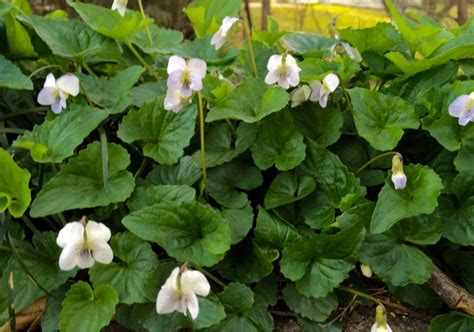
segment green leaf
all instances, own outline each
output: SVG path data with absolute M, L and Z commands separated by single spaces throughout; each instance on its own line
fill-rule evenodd
M 447 265 L 449 267 L 450 275 L 454 276 L 466 290 L 472 294 L 474 291 L 474 256 L 467 251 L 471 248 L 467 247 L 463 251 L 462 248 L 456 249 L 450 249 L 443 251 L 442 255 L 444 261 Z
M 67 292 L 60 315 L 60 330 L 65 331 L 82 331 L 86 330 L 92 332 L 98 332 L 110 322 L 115 311 L 115 307 L 118 303 L 119 299 L 117 294 L 111 286 L 107 285 L 100 285 L 93 290 L 86 282 L 79 281 L 70 287 L 72 288 Z
M 214 0 L 195 0 L 190 4 L 184 10 L 194 29 L 195 33 L 198 38 L 203 38 L 204 36 L 212 34 L 217 31 L 222 22 L 223 18 L 227 16 L 238 18 L 241 4 L 241 0 L 230 0 L 226 1 Z
M 273 270 L 273 265 L 267 258 L 259 247 L 252 241 L 243 241 L 231 249 L 231 250 L 226 256 L 225 260 L 218 264 L 217 267 L 218 272 L 227 279 L 244 283 L 251 283 L 256 282 L 271 274 Z
M 13 217 L 18 218 L 22 216 L 31 202 L 31 193 L 29 187 L 29 183 L 31 176 L 28 170 L 20 168 L 6 151 L 0 148 L 0 212 L 2 213 L 7 209 Z
M 67 58 L 74 58 L 80 61 L 84 60 L 87 56 L 98 55 L 112 55 L 121 53 L 119 46 L 114 40 L 107 38 L 91 29 L 83 22 L 76 20 L 67 20 L 36 16 L 20 16 L 21 20 L 30 24 L 38 35 L 48 46 L 55 55 Z
M 355 47 L 361 53 L 368 51 L 383 53 L 397 48 L 403 43 L 400 35 L 396 28 L 392 24 L 384 22 L 379 22 L 376 26 L 363 29 L 354 29 L 350 28 L 339 30 L 341 38 L 345 40 Z
M 152 43 L 150 44 L 148 33 L 145 28 L 134 36 L 131 41 L 135 44 L 144 52 L 150 54 L 156 53 L 165 54 L 172 53 L 178 44 L 182 42 L 183 38 L 183 34 L 179 31 L 161 28 L 154 24 L 147 25 L 152 38 Z
M 245 311 L 251 309 L 255 302 L 254 298 L 254 294 L 250 288 L 243 284 L 235 282 L 231 282 L 225 287 L 223 291 L 218 294 L 219 298 L 224 305 L 225 309 L 227 313 L 237 313 Z
M 147 302 L 147 300 L 154 300 L 156 296 L 157 280 L 156 273 L 159 266 L 158 258 L 151 248 L 150 244 L 138 238 L 129 232 L 116 234 L 112 237 L 111 244 L 114 253 L 114 257 L 119 259 L 122 262 L 113 262 L 109 264 L 95 264 L 89 271 L 92 283 L 96 287 L 102 284 L 110 285 L 117 293 L 119 297 L 120 303 L 130 304 Z
M 83 141 L 101 122 L 107 118 L 108 112 L 81 105 L 74 104 L 69 106 L 68 111 L 55 117 L 51 120 L 47 120 L 40 125 L 35 125 L 32 131 L 28 131 L 12 143 L 14 147 L 29 150 L 34 161 L 38 163 L 60 163 L 65 159 L 73 155 L 75 150 Z
M 300 207 L 301 215 L 304 219 L 304 223 L 311 227 L 313 229 L 321 229 L 328 226 L 334 222 L 335 214 L 335 210 L 329 198 L 325 192 L 321 190 L 316 190 L 308 196 L 300 201 L 297 205 Z
M 185 185 L 191 186 L 198 181 L 201 176 L 201 170 L 193 164 L 191 156 L 185 156 L 180 159 L 179 164 L 173 166 L 157 165 L 148 175 L 146 179 L 146 183 L 154 184 Z
M 343 230 L 333 235 L 307 234 L 297 239 L 286 244 L 283 251 L 283 256 L 280 262 L 281 270 L 285 277 L 296 282 L 296 286 L 299 292 L 309 297 L 313 297 L 317 298 L 326 297 L 333 289 L 339 285 L 347 278 L 348 274 L 353 268 L 360 247 L 365 235 L 365 229 L 359 226 L 355 226 Z
M 110 113 L 120 113 L 133 103 L 133 97 L 131 91 L 132 87 L 138 82 L 145 69 L 140 66 L 132 66 L 122 71 L 112 78 L 89 75 L 78 73 L 78 77 L 84 90 L 87 95 L 95 104 L 104 108 L 112 109 Z
M 206 118 L 206 122 L 210 122 L 225 119 L 237 119 L 249 123 L 253 123 L 259 121 L 264 118 L 273 113 L 278 112 L 286 106 L 289 100 L 289 96 L 287 92 L 278 87 L 271 87 L 265 84 L 263 80 L 250 77 L 241 85 L 237 88 L 223 101 L 214 106 L 208 113 Z
M 250 190 L 257 188 L 262 184 L 263 180 L 261 173 L 256 167 L 247 164 L 239 160 L 235 160 L 231 162 L 209 170 L 208 177 L 208 188 L 210 196 L 214 199 L 221 205 L 228 208 L 242 208 L 247 205 L 248 202 L 247 193 L 235 191 L 235 189 Z
M 403 239 L 398 237 L 392 232 L 376 235 L 368 234 L 362 246 L 360 260 L 365 264 L 371 267 L 374 273 L 384 281 L 396 286 L 404 286 L 412 283 L 417 284 L 425 283 L 431 276 L 433 265 L 430 259 L 424 255 L 421 251 L 414 247 L 403 243 Z
M 134 106 L 141 107 L 146 103 L 151 102 L 155 99 L 157 95 L 166 95 L 167 89 L 167 84 L 165 80 L 160 80 L 155 82 L 147 82 L 139 85 L 131 89 L 131 93 L 134 99 L 133 104 Z
M 173 53 L 181 56 L 187 58 L 198 58 L 204 60 L 209 66 L 216 65 L 220 65 L 231 62 L 238 54 L 238 49 L 232 48 L 226 52 L 216 50 L 214 46 L 211 43 L 211 36 L 202 39 L 186 40 L 181 44 L 179 44 L 174 48 Z
M 220 165 L 230 161 L 248 149 L 255 141 L 257 133 L 257 126 L 243 122 L 241 122 L 234 134 L 228 124 L 219 124 L 208 129 L 206 135 L 205 142 L 206 166 L 210 168 Z M 193 160 L 196 165 L 201 166 L 201 150 L 194 152 Z
M 429 215 L 420 215 L 415 217 L 404 219 L 397 224 L 395 230 L 399 232 L 405 241 L 420 245 L 434 245 L 439 241 L 445 228 L 445 220 L 437 210 L 435 212 Z
M 33 90 L 33 84 L 30 78 L 23 74 L 19 68 L 12 62 L 7 59 L 2 55 L 0 55 L 0 71 L 2 74 L 0 77 L 0 88 L 4 88 L 22 90 Z
M 474 197 L 472 197 L 459 204 L 455 204 L 451 201 L 443 198 L 439 201 L 440 205 L 439 209 L 446 222 L 444 229 L 444 236 L 452 242 L 466 246 L 470 246 L 474 245 L 474 223 L 471 216 L 474 212 Z
M 298 176 L 297 174 L 290 172 L 285 172 L 277 175 L 277 176 L 272 182 L 265 196 L 264 203 L 266 209 L 271 209 L 280 206 L 289 204 L 300 200 L 312 193 L 316 186 L 314 179 L 308 176 Z
M 29 35 L 27 30 L 23 26 L 20 22 L 18 22 L 14 13 L 16 10 L 15 8 L 13 11 L 3 16 L 3 23 L 6 29 L 6 36 L 8 44 L 9 54 L 14 57 L 23 58 L 33 57 L 37 55 L 36 54 Z
M 342 113 L 336 108 L 329 106 L 327 108 L 323 109 L 313 103 L 306 103 L 291 111 L 294 122 L 300 133 L 302 133 L 305 137 L 313 140 L 320 145 L 324 147 L 330 146 L 338 141 L 341 135 L 341 130 L 344 122 Z
M 343 210 L 350 208 L 355 202 L 365 195 L 365 188 L 360 186 L 359 179 L 343 165 L 338 156 L 324 148 L 309 140 L 307 142 L 308 152 L 308 156 L 305 161 L 301 166 L 301 171 L 305 174 L 314 177 L 332 202 L 333 206 Z
M 109 176 L 107 186 L 104 187 L 102 170 L 101 147 L 99 142 L 93 142 L 84 150 L 80 151 L 78 156 L 70 159 L 67 165 L 44 186 L 33 202 L 30 214 L 36 218 L 68 210 L 102 206 L 125 201 L 132 193 L 135 185 L 133 175 L 126 170 L 130 162 L 130 158 L 126 150 L 117 144 L 108 144 L 109 155 L 108 162 Z
M 194 188 L 183 185 L 150 185 L 148 186 L 143 186 L 137 187 L 131 198 L 127 202 L 128 207 L 131 212 L 139 210 L 158 203 L 173 202 L 191 203 L 195 201 L 196 192 Z
M 283 289 L 283 297 L 286 303 L 292 311 L 306 318 L 319 322 L 325 321 L 338 306 L 337 297 L 333 294 L 323 298 L 314 298 L 308 297 L 298 292 L 294 285 L 290 284 Z
M 125 117 L 119 127 L 118 135 L 124 142 L 129 143 L 136 141 L 144 142 L 143 149 L 144 155 L 153 158 L 156 162 L 167 165 L 175 164 L 184 153 L 184 148 L 188 146 L 194 134 L 196 115 L 197 113 L 194 105 L 185 108 L 177 113 L 165 110 L 163 104 L 163 98 L 157 98 L 154 102 L 143 105 L 139 111 L 130 111 Z
M 347 90 L 352 100 L 354 121 L 359 135 L 365 139 L 376 149 L 380 151 L 393 150 L 404 134 L 403 129 L 417 129 L 419 126 L 419 121 L 413 106 L 402 99 L 398 97 L 385 95 L 378 92 L 360 88 L 355 88 Z
M 212 266 L 222 259 L 225 252 L 229 251 L 231 240 L 230 230 L 227 222 L 220 213 L 208 206 L 196 202 L 192 203 L 181 203 L 168 202 L 155 204 L 146 208 L 133 212 L 124 218 L 122 222 L 130 231 L 145 240 L 157 243 L 166 250 L 169 255 L 183 262 L 187 261 L 200 266 Z
M 44 313 L 42 318 L 41 327 L 41 332 L 54 332 L 59 331 L 59 317 L 62 306 L 62 303 L 65 297 L 69 287 L 64 285 L 51 292 L 51 296 L 48 296 Z
M 260 123 L 257 134 L 257 138 L 254 144 L 251 148 L 252 156 L 256 164 L 260 169 L 265 170 L 274 165 L 278 170 L 283 171 L 292 169 L 299 165 L 305 158 L 306 154 L 306 146 L 303 141 L 304 137 L 299 132 L 293 123 L 289 113 L 285 111 L 272 115 Z
M 458 312 L 451 312 L 448 314 L 438 315 L 431 321 L 430 326 L 430 332 L 451 332 L 472 331 L 474 328 L 474 317 Z
M 255 240 L 259 245 L 282 250 L 285 244 L 290 241 L 294 240 L 299 236 L 294 226 L 289 224 L 277 216 L 268 212 L 264 208 L 259 208 L 259 212 L 255 229 Z
M 396 190 L 388 176 L 384 186 L 378 196 L 378 200 L 373 214 L 371 220 L 370 228 L 371 232 L 377 234 L 382 233 L 390 229 L 394 224 L 402 219 L 423 214 L 431 214 L 437 206 L 437 199 L 443 187 L 442 181 L 436 173 L 427 166 L 417 165 L 409 165 L 404 168 L 408 181 L 404 190 Z
M 234 244 L 238 243 L 246 237 L 253 225 L 254 217 L 253 210 L 249 202 L 245 207 L 238 209 L 223 209 L 222 213 L 224 217 L 228 222 L 230 227 L 231 233 L 231 243 Z
M 90 26 L 94 30 L 108 37 L 122 41 L 126 44 L 130 42 L 131 38 L 136 34 L 140 32 L 150 20 L 148 18 L 145 22 L 140 13 L 135 11 L 128 10 L 123 18 L 117 11 L 113 11 L 107 8 L 100 6 L 78 2 L 74 2 L 67 0 L 68 4 L 73 7 L 86 24 Z
M 303 55 L 306 57 L 314 57 L 319 58 L 325 55 L 329 54 L 329 50 L 333 45 L 337 43 L 337 39 L 332 39 L 318 35 L 314 34 L 304 33 L 290 33 L 284 37 L 283 41 L 286 46 L 293 52 L 297 54 Z

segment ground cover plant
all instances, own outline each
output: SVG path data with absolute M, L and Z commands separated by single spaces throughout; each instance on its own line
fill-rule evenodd
M 387 0 L 395 24 L 383 23 L 364 29 L 340 29 L 333 38 L 280 30 L 277 22 L 269 17 L 268 31 L 250 31 L 239 17 L 240 1 L 196 0 L 183 11 L 193 25 L 196 39 L 183 41 L 182 33 L 157 27 L 144 13 L 126 9 L 127 1 L 115 0 L 111 9 L 80 2 L 68 2 L 79 17 L 72 19 L 60 10 L 43 17 L 32 15 L 27 0 L 0 1 L 0 186 L 0 324 L 6 331 L 41 325 L 41 331 L 98 331 L 112 323 L 136 331 L 200 330 L 221 331 L 273 331 L 275 315 L 295 318 L 306 331 L 342 331 L 340 319 L 355 302 L 374 307 L 374 331 L 389 331 L 387 312 L 405 313 L 427 308 L 433 315 L 429 331 L 473 331 L 474 245 L 474 79 L 474 21 L 450 30 L 419 14 L 407 19 Z

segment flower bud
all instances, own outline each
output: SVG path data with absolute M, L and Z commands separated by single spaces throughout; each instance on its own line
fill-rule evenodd
M 370 278 L 372 277 L 373 273 L 370 267 L 371 266 L 366 265 L 362 263 L 360 263 L 360 268 L 361 272 L 365 277 Z
M 407 178 L 403 170 L 403 161 L 400 155 L 398 155 L 398 154 L 393 157 L 392 162 L 392 174 L 391 179 L 394 185 L 395 189 L 400 190 L 406 188 Z
M 375 322 L 371 328 L 371 332 L 392 332 L 392 330 L 388 324 L 387 323 L 387 315 L 385 310 L 383 306 L 379 304 L 376 308 L 376 313 Z

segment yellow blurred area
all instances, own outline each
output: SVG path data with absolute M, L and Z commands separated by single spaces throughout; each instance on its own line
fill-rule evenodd
M 271 11 L 271 15 L 279 24 L 280 30 L 293 31 L 302 31 L 316 33 L 326 35 L 331 35 L 334 31 L 334 26 L 338 29 L 350 27 L 357 28 L 371 27 L 382 21 L 386 22 L 390 21 L 388 14 L 383 10 L 358 8 L 336 5 L 308 4 L 272 4 Z M 260 28 L 261 12 L 261 6 L 255 3 L 251 5 L 252 21 L 255 28 Z

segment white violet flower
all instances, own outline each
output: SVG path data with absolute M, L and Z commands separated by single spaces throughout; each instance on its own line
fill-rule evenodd
M 214 34 L 211 40 L 211 45 L 213 45 L 217 51 L 218 50 L 227 42 L 229 33 L 235 22 L 239 21 L 239 19 L 237 18 L 226 16 L 223 20 L 221 26 L 220 26 L 218 31 Z
M 322 83 L 319 81 L 315 81 L 309 82 L 312 88 L 312 92 L 309 99 L 314 102 L 318 102 L 322 108 L 325 108 L 327 105 L 328 98 L 331 93 L 334 92 L 339 85 L 340 82 L 338 76 L 332 73 L 330 73 L 324 77 Z
M 392 159 L 392 172 L 391 181 L 393 182 L 394 186 L 395 189 L 400 190 L 405 188 L 407 183 L 407 177 L 404 172 L 403 169 L 403 161 L 401 157 L 397 154 Z
M 448 111 L 450 115 L 459 119 L 458 122 L 461 126 L 466 126 L 470 122 L 474 121 L 474 91 L 468 95 L 462 95 L 456 98 L 450 105 Z
M 379 304 L 376 308 L 376 318 L 375 322 L 371 328 L 371 332 L 392 332 L 392 328 L 388 325 L 387 320 L 387 315 L 384 308 L 380 305 Z
M 193 91 L 200 91 L 202 88 L 202 81 L 206 74 L 207 67 L 206 62 L 200 59 L 191 59 L 187 62 L 181 57 L 174 55 L 169 58 L 167 70 L 169 76 L 167 82 L 168 89 L 179 90 L 181 97 L 186 98 L 191 97 Z
M 294 90 L 291 95 L 291 107 L 295 107 L 305 102 L 309 99 L 312 90 L 311 90 L 310 86 L 306 85 L 304 85 Z
M 113 259 L 113 252 L 108 242 L 111 237 L 111 232 L 109 228 L 103 224 L 92 221 L 87 222 L 84 216 L 79 222 L 71 222 L 65 225 L 60 231 L 56 240 L 58 246 L 63 249 L 59 259 L 59 266 L 61 270 L 66 271 L 72 270 L 76 266 L 83 269 L 92 267 L 96 261 L 105 264 L 109 264 Z
M 340 43 L 348 55 L 350 59 L 354 60 L 354 61 L 359 63 L 362 62 L 362 57 L 360 53 L 357 49 L 353 47 L 349 44 L 345 42 Z
M 69 73 L 61 76 L 57 81 L 54 76 L 51 72 L 46 78 L 43 89 L 38 94 L 37 100 L 40 105 L 47 106 L 51 105 L 52 111 L 57 114 L 61 113 L 61 111 L 67 107 L 66 100 L 68 99 L 69 95 L 76 96 L 79 94 L 80 87 L 79 84 L 79 79 L 73 74 Z
M 199 313 L 199 305 L 197 295 L 205 297 L 210 293 L 210 285 L 206 278 L 201 272 L 197 271 L 188 270 L 184 267 L 174 269 L 158 293 L 156 304 L 156 309 L 158 314 L 167 314 L 176 311 L 186 315 L 188 310 L 193 320 L 197 318 Z
M 174 112 L 176 113 L 178 112 L 188 104 L 189 104 L 189 98 L 183 98 L 180 93 L 180 90 L 172 89 L 168 89 L 167 93 L 164 100 L 164 106 L 165 110 L 169 110 Z
M 272 85 L 276 83 L 283 89 L 287 89 L 291 86 L 294 87 L 298 85 L 300 80 L 299 73 L 301 70 L 297 64 L 295 58 L 288 54 L 286 55 L 272 55 L 269 59 L 267 65 L 268 73 L 265 78 L 265 84 Z
M 124 16 L 126 11 L 128 0 L 114 0 L 111 10 L 117 10 L 120 15 L 123 16 Z

